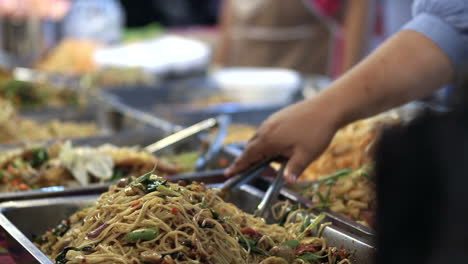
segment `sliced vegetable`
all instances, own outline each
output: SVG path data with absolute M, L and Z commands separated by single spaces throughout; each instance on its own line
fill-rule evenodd
M 326 214 L 322 213 L 320 215 L 319 214 L 315 220 L 300 234 L 299 235 L 297 238 L 297 240 L 301 240 L 302 239 L 316 227 L 324 220 Z
M 92 239 L 93 239 L 99 236 L 109 225 L 108 223 L 103 223 L 103 224 L 99 226 L 99 227 L 92 231 L 87 235 L 87 238 Z
M 172 196 L 180 196 L 182 195 L 178 192 L 171 189 L 170 188 L 163 185 L 160 185 L 156 187 L 157 191 L 163 194 L 163 195 Z
M 146 241 L 155 239 L 159 234 L 159 227 L 153 227 L 151 228 L 145 228 L 136 230 L 131 232 L 126 235 L 127 240 L 131 242 L 136 242 L 139 240 Z

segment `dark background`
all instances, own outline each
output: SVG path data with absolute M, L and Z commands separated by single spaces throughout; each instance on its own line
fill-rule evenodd
M 120 0 L 121 3 L 125 10 L 126 16 L 126 25 L 129 27 L 135 27 L 144 26 L 153 22 L 157 22 L 168 27 L 175 27 L 199 25 L 211 25 L 216 24 L 217 20 L 218 12 L 220 6 L 221 0 L 143 0 Z

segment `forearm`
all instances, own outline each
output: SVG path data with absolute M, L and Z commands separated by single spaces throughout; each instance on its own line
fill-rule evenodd
M 336 114 L 335 119 L 339 127 L 356 120 L 368 117 L 408 102 L 425 96 L 453 80 L 455 74 L 454 69 L 449 59 L 435 43 L 423 35 L 413 31 L 402 31 L 394 36 L 368 57 L 347 73 L 336 81 L 313 101 L 327 107 Z

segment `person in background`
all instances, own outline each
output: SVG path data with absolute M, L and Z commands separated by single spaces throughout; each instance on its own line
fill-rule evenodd
M 225 0 L 220 18 L 221 37 L 215 57 L 215 63 L 222 66 L 284 67 L 293 69 L 305 74 L 328 74 L 338 70 L 331 67 L 339 67 L 338 71 L 344 71 L 360 59 L 366 46 L 366 37 L 368 33 L 368 16 L 371 0 L 348 1 L 332 0 L 293 0 L 289 1 L 275 0 Z M 332 54 L 336 53 L 335 45 L 342 32 L 343 23 L 345 28 L 346 39 L 341 67 L 332 64 Z
M 70 0 L 0 0 L 0 16 L 19 19 L 23 19 L 27 17 L 37 17 L 41 19 L 53 20 L 57 20 L 61 19 L 65 16 L 68 11 L 70 7 Z

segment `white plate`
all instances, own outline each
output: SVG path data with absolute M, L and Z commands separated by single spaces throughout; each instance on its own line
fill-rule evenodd
M 182 73 L 207 67 L 210 61 L 211 55 L 211 48 L 207 45 L 201 42 L 195 40 L 174 36 L 164 36 L 152 40 L 99 49 L 94 56 L 94 60 L 99 67 L 138 67 L 151 73 L 160 74 L 170 72 Z

